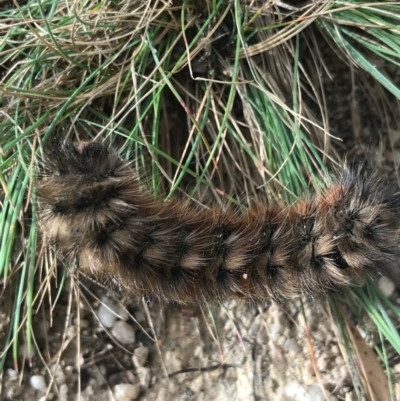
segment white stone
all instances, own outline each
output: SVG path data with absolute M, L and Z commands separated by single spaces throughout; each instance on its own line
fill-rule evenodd
M 98 312 L 98 316 L 101 322 L 104 326 L 104 327 L 109 328 L 113 327 L 114 324 L 118 317 L 117 306 L 112 300 L 107 297 L 103 297 L 102 302 L 99 307 Z
M 116 401 L 131 401 L 137 399 L 139 395 L 141 387 L 139 383 L 135 384 L 119 384 L 115 386 L 114 386 L 113 390 L 114 396 Z
M 167 350 L 165 354 L 165 360 L 168 361 L 168 365 L 171 371 L 177 371 L 182 369 L 182 357 L 183 357 L 182 353 L 178 350 Z
M 104 327 L 109 328 L 113 326 L 117 318 L 117 315 L 106 307 L 106 306 L 102 304 L 99 308 L 98 312 L 98 316 L 101 323 Z
M 63 370 L 62 366 L 59 364 L 53 364 L 50 369 L 54 379 L 55 383 L 59 386 L 60 386 L 65 383 L 66 379 Z
M 68 399 L 68 385 L 64 383 L 59 388 L 59 400 L 62 401 L 67 401 Z
M 369 337 L 369 336 L 366 331 L 364 331 L 361 327 L 357 325 L 356 327 L 362 339 L 365 339 L 363 340 L 368 341 Z
M 294 339 L 287 339 L 284 344 L 283 346 L 285 350 L 290 351 L 291 351 L 296 354 L 299 354 L 301 350 L 300 348 Z
M 281 327 L 277 325 L 271 325 L 269 328 L 271 336 L 276 337 L 280 335 Z
M 17 371 L 16 371 L 13 369 L 10 368 L 6 370 L 7 376 L 10 381 L 13 381 L 18 379 L 18 375 Z
M 143 389 L 145 389 L 149 388 L 151 379 L 151 373 L 149 368 L 143 367 L 138 367 L 137 370 L 137 375 L 139 379 L 141 386 L 142 384 Z
M 114 302 L 111 298 L 104 296 L 101 301 L 98 311 L 98 316 L 102 324 L 107 328 L 111 328 L 114 324 L 117 319 L 123 320 L 127 320 L 129 317 L 129 313 L 118 303 Z
M 395 285 L 392 280 L 384 276 L 381 276 L 378 282 L 378 286 L 385 296 L 390 297 L 393 293 L 395 289 Z
M 135 341 L 135 333 L 134 328 L 127 323 L 123 321 L 117 321 L 114 325 L 111 332 L 115 339 L 124 344 L 133 344 Z
M 142 347 L 137 348 L 134 350 L 134 354 L 132 358 L 133 363 L 136 368 L 141 367 L 142 367 L 146 364 L 148 357 L 149 353 L 149 349 L 146 347 L 142 346 Z
M 326 399 L 321 388 L 319 384 L 313 384 L 308 390 L 309 401 L 325 401 Z
M 393 368 L 394 373 L 399 374 L 400 374 L 400 363 L 398 364 L 396 364 Z
M 47 390 L 46 382 L 44 377 L 40 375 L 34 375 L 30 377 L 30 383 L 31 387 L 42 392 L 46 392 Z
M 294 399 L 297 401 L 309 401 L 309 399 L 305 389 L 296 381 L 291 381 L 286 385 L 284 389 L 284 393 L 287 398 Z

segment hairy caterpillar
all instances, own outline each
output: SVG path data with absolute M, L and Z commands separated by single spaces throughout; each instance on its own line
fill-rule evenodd
M 204 209 L 184 201 L 163 201 L 157 199 L 139 183 L 128 162 L 122 160 L 115 149 L 93 142 L 68 143 L 55 142 L 45 151 L 44 167 L 38 189 L 40 204 L 39 220 L 45 240 L 67 258 L 75 258 L 82 272 L 102 282 L 112 279 L 133 296 L 158 297 L 161 301 L 184 303 L 203 301 L 219 301 L 229 298 L 263 300 L 293 297 L 305 293 L 319 293 L 351 283 L 353 278 L 366 274 L 376 274 L 397 247 L 400 218 L 400 194 L 386 196 L 378 179 L 357 171 L 345 170 L 326 190 L 307 201 L 300 201 L 291 206 L 258 204 L 245 210 L 225 209 L 216 206 Z

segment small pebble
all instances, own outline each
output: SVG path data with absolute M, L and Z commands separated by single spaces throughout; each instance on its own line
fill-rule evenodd
M 398 364 L 396 364 L 393 368 L 394 373 L 399 374 L 400 374 L 400 363 Z
M 309 401 L 308 396 L 304 388 L 296 381 L 291 381 L 285 386 L 284 390 L 284 394 L 287 398 L 291 399 L 295 399 L 297 401 Z
M 63 370 L 62 366 L 59 364 L 54 364 L 50 369 L 54 379 L 55 383 L 59 386 L 60 386 L 65 383 L 66 379 Z
M 13 369 L 9 368 L 8 370 L 7 368 L 6 374 L 7 372 L 7 376 L 11 382 L 12 381 L 13 381 L 17 379 L 18 377 L 18 372 Z
M 111 328 L 114 324 L 117 319 L 126 320 L 129 318 L 129 313 L 119 304 L 114 301 L 108 297 L 104 296 L 98 310 L 98 316 L 102 324 L 107 328 Z
M 289 339 L 287 340 L 286 340 L 283 346 L 284 349 L 288 351 L 291 351 L 296 354 L 299 354 L 301 350 L 300 348 L 294 339 Z
M 331 354 L 339 354 L 340 351 L 338 346 L 336 345 L 332 345 L 334 346 L 331 346 L 330 350 Z
M 103 296 L 101 305 L 100 306 L 98 310 L 98 316 L 102 324 L 107 328 L 111 328 L 114 324 L 117 319 L 117 305 L 108 298 L 104 297 Z
M 395 285 L 392 280 L 384 276 L 383 276 L 379 278 L 378 285 L 380 289 L 386 297 L 390 297 L 394 292 L 395 289 Z
M 165 360 L 167 360 L 169 365 L 169 368 L 173 371 L 177 371 L 182 369 L 182 353 L 177 350 L 167 350 L 165 354 Z
M 62 401 L 67 401 L 68 399 L 68 385 L 64 383 L 59 388 L 59 400 Z
M 326 355 L 322 355 L 317 358 L 317 367 L 320 372 L 322 372 L 327 371 L 328 367 L 328 363 Z
M 32 375 L 30 379 L 30 383 L 31 387 L 37 390 L 44 392 L 48 391 L 47 390 L 46 382 L 44 377 L 40 375 Z
M 149 349 L 146 347 L 142 346 L 142 347 L 137 348 L 134 350 L 134 354 L 132 358 L 133 363 L 136 368 L 141 367 L 142 367 L 146 364 L 148 357 L 149 353 Z
M 205 380 L 203 376 L 201 375 L 197 376 L 199 377 L 193 377 L 188 384 L 190 388 L 191 391 L 195 394 L 200 394 L 203 390 L 204 382 Z
M 143 367 L 138 367 L 137 370 L 137 375 L 139 379 L 141 386 L 142 384 L 143 389 L 145 389 L 149 388 L 151 379 L 151 373 L 149 368 Z
M 117 321 L 114 325 L 111 332 L 115 339 L 125 344 L 133 344 L 135 341 L 135 332 L 134 328 L 127 323 L 123 321 Z
M 131 401 L 137 399 L 139 395 L 140 391 L 141 388 L 139 383 L 135 384 L 119 384 L 115 386 L 114 386 L 113 390 L 114 396 L 116 401 Z
M 281 329 L 280 326 L 276 325 L 271 325 L 269 328 L 271 336 L 276 337 L 278 337 L 280 334 Z
M 366 340 L 367 341 L 369 337 L 367 333 L 359 326 L 357 325 L 356 327 L 362 339 Z
M 326 401 L 326 399 L 321 388 L 319 384 L 313 384 L 308 390 L 308 396 L 310 401 Z

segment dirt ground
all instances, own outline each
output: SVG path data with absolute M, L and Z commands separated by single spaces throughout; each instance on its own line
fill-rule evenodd
M 120 317 L 116 317 L 106 308 L 100 308 L 101 301 L 90 302 L 96 314 L 81 300 L 79 311 L 75 308 L 68 312 L 69 295 L 66 291 L 61 299 L 51 327 L 48 320 L 37 321 L 36 339 L 41 355 L 36 351 L 32 357 L 33 367 L 25 366 L 22 380 L 12 367 L 6 368 L 3 392 L 4 400 L 27 401 L 38 400 L 115 400 L 170 401 L 174 400 L 191 401 L 213 400 L 224 401 L 248 401 L 287 400 L 314 401 L 325 400 L 322 383 L 330 401 L 357 399 L 347 364 L 341 354 L 333 323 L 326 313 L 326 302 L 322 299 L 305 299 L 303 315 L 300 299 L 285 304 L 253 307 L 233 302 L 207 308 L 194 307 L 181 307 L 139 304 L 129 305 L 127 309 L 103 296 L 102 301 Z M 125 318 L 132 331 L 115 330 Z M 100 315 L 104 323 L 114 326 L 106 330 L 96 317 Z M 400 386 L 396 384 L 396 400 L 400 400 Z M 61 345 L 64 350 L 58 364 L 57 359 Z M 400 374 L 400 362 L 393 369 Z M 398 297 L 397 290 L 392 290 L 392 297 Z M 307 327 L 311 334 L 311 341 L 307 333 Z M 316 357 L 314 368 L 312 354 Z M 43 365 L 42 358 L 46 360 L 47 366 Z M 78 372 L 77 359 L 81 365 Z M 95 293 L 102 293 L 98 288 Z

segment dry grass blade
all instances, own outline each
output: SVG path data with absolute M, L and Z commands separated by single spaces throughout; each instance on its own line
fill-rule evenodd
M 350 321 L 346 315 L 344 315 L 345 323 L 356 352 L 358 361 L 358 366 L 365 388 L 368 392 L 367 397 L 372 401 L 390 401 L 391 399 L 387 377 L 384 370 L 383 370 L 380 362 L 373 350 L 362 337 L 354 324 Z

